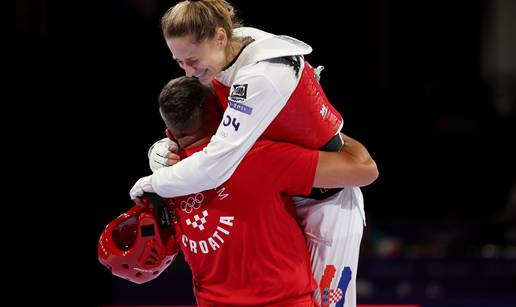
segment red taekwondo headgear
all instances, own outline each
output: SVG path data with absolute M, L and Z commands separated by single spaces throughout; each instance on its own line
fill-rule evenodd
M 170 214 L 164 201 L 157 194 L 145 193 L 141 198 L 142 205 L 136 205 L 107 225 L 100 237 L 98 244 L 98 260 L 115 275 L 139 284 L 152 280 L 158 276 L 171 264 L 178 252 L 178 245 L 174 237 L 174 232 Z

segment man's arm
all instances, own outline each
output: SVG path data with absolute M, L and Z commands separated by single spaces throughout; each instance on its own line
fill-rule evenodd
M 341 133 L 344 141 L 344 145 L 340 152 L 326 152 L 320 151 L 318 161 L 313 187 L 330 188 L 335 188 L 347 186 L 365 186 L 370 184 L 377 179 L 379 174 L 376 164 L 365 147 L 359 142 Z

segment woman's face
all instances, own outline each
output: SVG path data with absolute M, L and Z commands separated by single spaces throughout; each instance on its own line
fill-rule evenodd
M 221 33 L 217 31 L 215 37 L 206 39 L 196 43 L 192 36 L 174 37 L 166 39 L 167 46 L 171 52 L 174 59 L 185 72 L 187 76 L 197 77 L 202 84 L 209 84 L 213 79 L 226 65 L 226 55 L 225 48 L 227 40 L 225 37 L 225 32 Z

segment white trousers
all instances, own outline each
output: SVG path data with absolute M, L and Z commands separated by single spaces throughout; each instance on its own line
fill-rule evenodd
M 354 187 L 349 187 L 324 200 L 315 200 L 296 197 L 295 202 L 298 219 L 304 231 L 311 258 L 312 270 L 318 287 L 314 293 L 314 298 L 321 307 L 356 307 L 356 278 L 360 248 L 365 220 L 363 197 L 360 188 Z

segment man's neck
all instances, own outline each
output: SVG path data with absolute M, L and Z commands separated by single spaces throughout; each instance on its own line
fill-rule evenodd
M 209 142 L 211 138 L 211 135 L 209 136 L 200 137 L 196 136 L 186 136 L 182 138 L 181 137 L 178 141 L 180 148 L 185 150 L 197 147 L 205 144 Z

